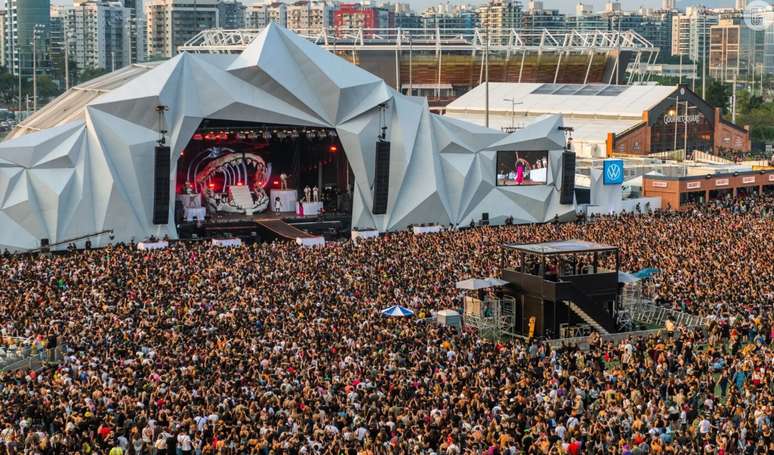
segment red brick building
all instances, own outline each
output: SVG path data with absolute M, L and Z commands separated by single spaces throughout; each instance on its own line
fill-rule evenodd
M 642 121 L 626 130 L 618 133 L 608 133 L 607 144 L 608 156 L 619 155 L 638 155 L 684 149 L 710 152 L 727 151 L 749 152 L 751 147 L 749 131 L 723 119 L 719 108 L 715 108 L 690 90 L 684 87 L 679 87 L 670 95 L 642 114 Z

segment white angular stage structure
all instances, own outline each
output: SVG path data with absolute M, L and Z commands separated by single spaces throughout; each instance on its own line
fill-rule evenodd
M 54 243 L 112 228 L 115 241 L 139 240 L 151 235 L 177 238 L 174 205 L 177 160 L 203 119 L 233 120 L 335 129 L 354 175 L 352 226 L 383 231 L 402 229 L 411 224 L 430 223 L 465 225 L 487 213 L 492 224 L 499 224 L 512 215 L 516 223 L 544 222 L 575 210 L 573 204 L 559 204 L 564 137 L 559 116 L 548 116 L 511 135 L 430 113 L 424 98 L 403 96 L 387 86 L 384 81 L 279 26 L 270 25 L 239 55 L 181 54 L 161 64 L 148 65 L 124 78 L 112 77 L 109 89 L 96 92 L 76 87 L 28 119 L 0 147 L 0 247 L 14 250 L 35 249 L 44 238 Z M 547 151 L 549 160 L 545 184 L 519 187 L 496 186 L 496 155 L 498 150 Z M 164 117 L 171 156 L 168 223 L 153 225 L 155 147 L 160 137 L 157 106 L 166 106 Z M 387 127 L 385 139 L 391 143 L 387 213 L 373 215 L 376 144 L 382 123 Z M 92 239 L 95 246 L 109 242 L 107 235 Z

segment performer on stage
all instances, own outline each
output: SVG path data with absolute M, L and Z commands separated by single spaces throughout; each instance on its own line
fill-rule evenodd
M 277 213 L 281 212 L 281 201 L 279 197 L 275 197 L 274 204 L 274 209 L 275 213 Z
M 304 201 L 306 202 L 310 202 L 311 200 L 311 190 L 309 186 L 307 185 L 304 189 Z
M 529 172 L 529 163 L 525 159 L 521 158 L 517 158 L 516 167 L 516 178 L 515 180 L 517 185 L 520 185 L 524 182 L 525 178 L 528 178 Z
M 316 186 L 312 188 L 313 200 L 315 202 L 319 202 L 319 190 L 317 186 Z
M 282 172 L 280 175 L 281 190 L 287 190 L 288 188 L 287 181 L 288 177 L 286 173 Z

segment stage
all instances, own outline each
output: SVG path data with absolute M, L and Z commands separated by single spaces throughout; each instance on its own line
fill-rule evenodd
M 213 216 L 209 216 L 203 221 L 180 221 L 178 225 L 178 233 L 181 239 L 188 239 L 217 237 L 226 235 L 241 238 L 246 241 L 270 241 L 282 238 L 288 239 L 288 237 L 280 235 L 275 231 L 266 227 L 272 222 L 280 221 L 292 227 L 313 235 L 322 235 L 328 240 L 348 237 L 351 229 L 351 214 L 345 213 L 326 213 L 310 216 L 300 216 L 293 212 L 280 212 L 267 211 L 250 215 L 234 213 L 220 213 Z

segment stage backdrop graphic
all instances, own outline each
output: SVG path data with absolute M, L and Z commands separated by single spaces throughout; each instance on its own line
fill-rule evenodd
M 619 185 L 623 183 L 624 179 L 624 162 L 620 159 L 608 159 L 603 161 L 603 181 L 604 185 Z
M 512 186 L 545 185 L 547 181 L 547 174 L 549 163 L 547 151 L 497 151 L 497 186 Z

